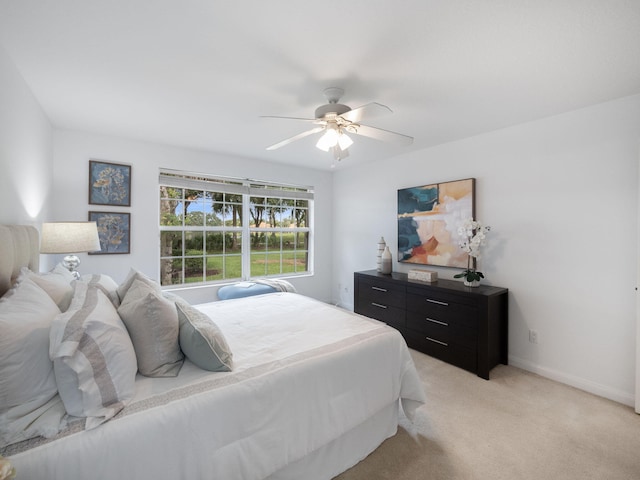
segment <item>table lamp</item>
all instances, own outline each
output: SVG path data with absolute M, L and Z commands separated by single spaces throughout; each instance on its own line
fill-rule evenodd
M 81 278 L 77 269 L 81 261 L 75 253 L 100 251 L 101 249 L 96 222 L 53 222 L 51 223 L 43 223 L 41 237 L 41 241 L 40 252 L 48 254 L 67 254 L 64 258 L 62 263 L 71 273 L 77 279 Z

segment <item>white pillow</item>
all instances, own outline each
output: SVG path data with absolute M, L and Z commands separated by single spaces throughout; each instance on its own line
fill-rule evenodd
M 179 325 L 177 311 L 174 303 L 165 298 L 152 287 L 143 281 L 135 279 L 129 288 L 118 311 L 130 335 L 136 354 L 139 372 L 143 375 L 153 377 L 166 377 L 177 376 L 185 358 L 179 347 Z
M 155 289 L 156 291 L 161 292 L 161 288 L 159 284 L 141 272 L 133 268 L 131 268 L 127 276 L 123 282 L 118 286 L 117 291 L 120 301 L 122 302 L 128 290 L 136 279 L 144 282 Z
M 118 413 L 134 397 L 137 368 L 135 352 L 127 331 L 112 303 L 100 289 L 82 282 L 76 282 L 74 298 L 68 311 L 57 316 L 52 323 L 50 337 L 50 356 L 54 363 L 54 371 L 60 396 L 68 413 L 73 416 L 86 417 L 85 428 L 94 428 Z
M 120 299 L 117 292 L 118 284 L 110 276 L 103 274 L 86 274 L 81 277 L 82 281 L 92 286 L 95 286 L 102 290 L 112 302 L 116 308 L 120 305 Z
M 3 445 L 42 434 L 35 424 L 28 432 L 24 431 L 39 415 L 39 410 L 56 395 L 57 390 L 52 361 L 49 358 L 49 330 L 53 319 L 61 312 L 48 294 L 29 278 L 25 278 L 0 300 L 0 436 Z M 26 427 L 16 427 L 22 417 L 31 414 L 33 419 Z
M 25 278 L 29 278 L 47 293 L 54 301 L 62 312 L 67 310 L 70 304 L 73 294 L 73 288 L 71 284 L 74 278 L 70 272 L 59 263 L 51 272 L 45 273 L 37 273 L 33 272 L 26 267 L 22 268 L 17 281 L 20 282 Z
M 180 324 L 180 347 L 190 361 L 202 369 L 213 371 L 231 371 L 233 367 L 232 353 L 226 340 L 220 329 L 208 316 L 177 297 L 175 303 Z

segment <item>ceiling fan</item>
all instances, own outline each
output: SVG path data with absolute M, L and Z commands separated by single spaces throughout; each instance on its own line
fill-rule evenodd
M 378 128 L 365 125 L 359 122 L 364 118 L 369 118 L 379 115 L 393 113 L 390 108 L 379 103 L 373 102 L 354 109 L 346 105 L 338 103 L 344 92 L 343 88 L 331 87 L 323 91 L 328 103 L 317 108 L 313 119 L 305 118 L 273 116 L 264 116 L 264 118 L 274 118 L 298 120 L 313 123 L 315 127 L 267 147 L 267 150 L 274 150 L 289 144 L 295 141 L 316 133 L 324 132 L 317 142 L 316 147 L 324 151 L 331 151 L 336 161 L 349 156 L 348 149 L 354 142 L 347 134 L 356 134 L 382 141 L 393 142 L 403 145 L 409 145 L 413 142 L 413 138 L 409 136 Z

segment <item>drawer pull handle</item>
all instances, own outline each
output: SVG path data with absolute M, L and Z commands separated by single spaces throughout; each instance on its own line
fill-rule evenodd
M 444 306 L 448 306 L 448 303 L 427 298 L 426 301 L 432 303 Z
M 446 347 L 448 347 L 448 344 L 444 342 L 428 337 L 424 337 L 426 338 L 426 340 L 442 345 Z
M 387 306 L 376 303 L 375 302 L 371 302 L 371 305 L 379 308 L 387 309 Z
M 379 287 L 374 286 L 370 287 L 374 290 L 375 290 L 383 292 L 387 292 L 387 289 Z
M 448 323 L 437 320 L 427 317 L 425 319 L 430 322 L 445 326 L 448 326 Z

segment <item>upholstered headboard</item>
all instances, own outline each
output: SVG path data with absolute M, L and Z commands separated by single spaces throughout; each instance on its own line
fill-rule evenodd
M 39 269 L 39 234 L 37 229 L 31 226 L 17 225 L 0 225 L 0 296 L 4 294 L 11 286 L 18 274 L 21 268 L 26 266 L 37 273 Z

